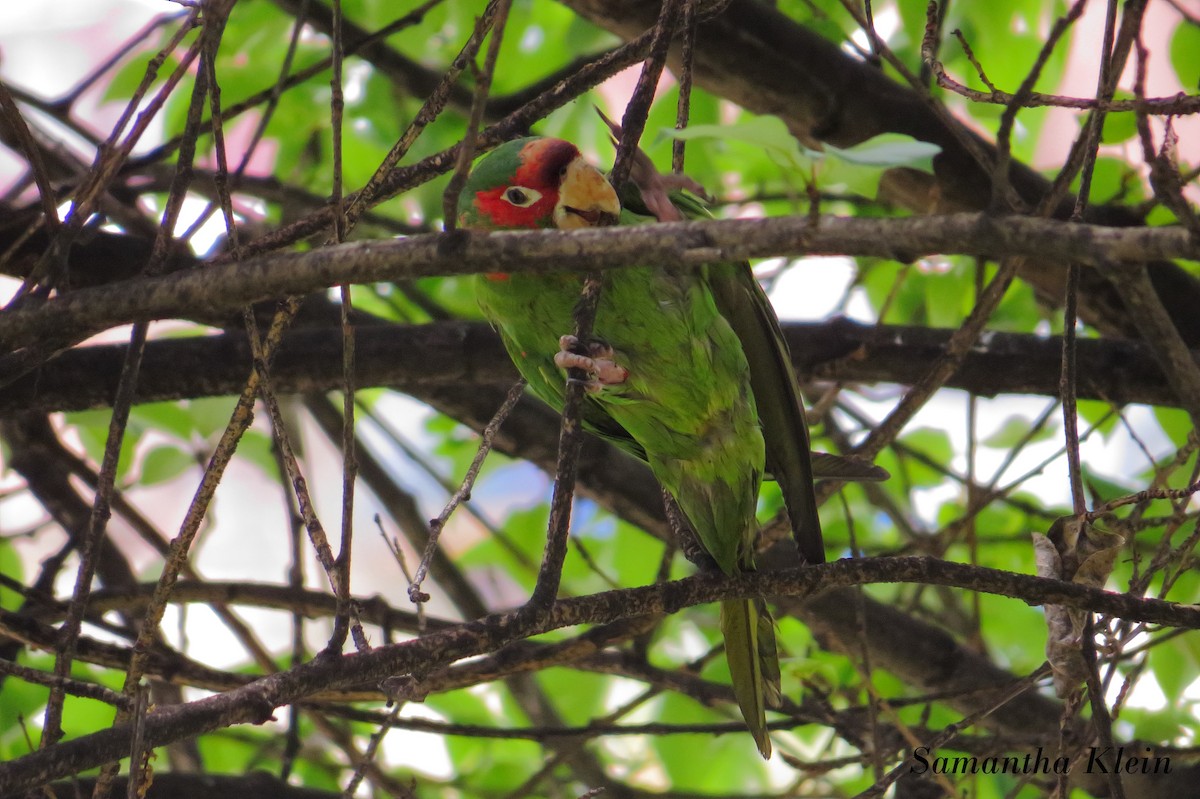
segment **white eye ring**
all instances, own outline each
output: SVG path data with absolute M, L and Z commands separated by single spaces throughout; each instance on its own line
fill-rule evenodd
M 535 190 L 524 187 L 514 186 L 506 189 L 501 195 L 506 202 L 516 207 L 523 208 L 530 207 L 541 199 L 541 193 Z

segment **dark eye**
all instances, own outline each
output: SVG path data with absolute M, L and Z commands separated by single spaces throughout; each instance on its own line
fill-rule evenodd
M 530 206 L 537 202 L 541 197 L 540 193 L 532 189 L 514 186 L 506 189 L 502 195 L 504 200 L 516 207 L 525 208 Z

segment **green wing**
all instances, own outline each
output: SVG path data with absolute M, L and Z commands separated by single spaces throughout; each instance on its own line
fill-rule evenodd
M 809 564 L 824 563 L 824 549 L 814 492 L 814 478 L 806 419 L 789 354 L 775 315 L 764 292 L 746 264 L 713 264 L 706 270 L 716 304 L 739 338 L 750 366 L 751 383 L 766 444 L 767 468 L 779 482 L 800 552 Z
M 799 550 L 809 564 L 825 562 L 824 548 L 814 491 L 814 475 L 806 418 L 789 352 L 773 308 L 751 271 L 748 262 L 712 264 L 706 267 L 706 278 L 719 311 L 736 333 L 750 366 L 751 384 L 766 445 L 767 469 L 779 483 Z M 671 201 L 688 218 L 711 218 L 698 200 L 683 192 L 672 192 Z M 622 192 L 623 204 L 638 208 L 637 197 Z M 630 214 L 636 221 L 650 221 Z

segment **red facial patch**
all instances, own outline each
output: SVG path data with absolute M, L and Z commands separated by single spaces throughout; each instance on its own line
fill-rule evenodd
M 537 139 L 524 146 L 520 154 L 520 164 L 511 184 L 499 186 L 475 194 L 475 206 L 496 228 L 529 229 L 553 226 L 553 211 L 558 201 L 558 193 L 563 173 L 569 163 L 580 155 L 574 144 L 558 139 Z M 535 190 L 542 196 L 536 202 L 526 207 L 517 207 L 503 198 L 504 192 L 512 186 Z
M 539 189 L 541 196 L 538 201 L 528 207 L 518 207 L 502 198 L 509 186 L 501 186 L 477 193 L 475 197 L 475 204 L 483 216 L 487 217 L 494 227 L 504 229 L 528 229 L 551 226 L 553 211 L 558 199 L 557 189 Z M 533 186 L 517 183 L 527 188 L 538 188 Z

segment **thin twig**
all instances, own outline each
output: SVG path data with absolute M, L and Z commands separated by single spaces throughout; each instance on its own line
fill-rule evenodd
M 1004 706 L 1013 699 L 1034 688 L 1050 671 L 1048 664 L 1043 663 L 1040 667 L 1025 677 L 1004 688 L 994 699 L 973 713 L 946 727 L 943 731 L 931 738 L 920 743 L 931 752 L 954 740 L 961 732 Z M 855 799 L 871 799 L 882 796 L 893 783 L 912 766 L 910 759 L 905 758 L 881 780 L 877 780 L 870 788 L 857 794 Z
M 1087 694 L 1092 713 L 1092 726 L 1105 752 L 1113 751 L 1114 744 L 1112 726 L 1113 721 L 1107 706 L 1105 693 L 1098 670 L 1097 655 L 1095 644 L 1095 614 L 1087 613 L 1081 638 L 1082 652 L 1087 668 Z M 1114 768 L 1110 771 L 1106 771 L 1108 788 L 1113 799 L 1125 799 L 1125 791 L 1119 768 Z
M 628 178 L 633 165 L 633 158 L 645 126 L 651 104 L 665 63 L 673 32 L 677 21 L 679 4 L 683 0 L 664 0 L 656 23 L 653 29 L 649 52 L 621 121 L 622 135 L 618 144 L 613 167 L 608 179 L 614 186 L 621 187 Z
M 1018 112 L 1025 107 L 1035 85 L 1059 41 L 1081 15 L 1086 5 L 1086 0 L 1076 0 L 1066 15 L 1057 19 L 1032 65 L 1002 114 L 996 136 L 996 153 L 991 172 L 992 182 L 991 209 L 995 212 L 1002 213 L 1020 205 L 1011 188 L 1009 174 L 1011 163 L 1011 136 Z
M 129 777 L 126 788 L 127 799 L 141 799 L 154 776 L 149 763 L 154 751 L 146 748 L 144 738 L 145 723 L 150 699 L 150 689 L 148 685 L 139 683 L 133 695 L 133 704 L 132 719 L 133 731 L 129 759 Z M 97 781 L 96 791 L 102 790 L 103 778 Z
M 534 618 L 548 610 L 557 597 L 562 568 L 566 556 L 574 491 L 583 432 L 580 417 L 586 386 L 587 376 L 582 369 L 573 368 L 568 370 L 560 430 L 555 482 L 551 500 L 546 543 L 536 583 L 529 600 L 522 610 Z M 574 335 L 577 341 L 584 342 L 590 339 L 601 292 L 602 280 L 598 274 L 589 274 L 585 279 L 580 298 L 574 310 Z
M 339 287 L 342 348 L 342 395 L 343 399 L 341 540 L 335 566 L 339 578 L 335 582 L 339 609 L 326 651 L 341 652 L 348 633 L 352 631 L 356 648 L 360 651 L 370 647 L 360 624 L 351 624 L 352 611 L 350 593 L 356 477 L 358 470 L 355 428 L 355 332 L 351 319 L 353 308 L 351 285 L 343 284 Z M 333 162 L 331 203 L 333 210 L 333 228 L 329 243 L 340 244 L 345 238 L 347 223 L 343 205 L 343 130 L 344 102 L 342 72 L 344 58 L 342 0 L 332 0 L 332 18 L 331 119 Z
M 420 589 L 427 574 L 441 533 L 450 516 L 459 505 L 468 500 L 485 458 L 492 448 L 496 434 L 523 394 L 526 383 L 520 378 L 509 390 L 504 401 L 482 432 L 480 444 L 459 488 L 450 498 L 438 516 L 429 522 L 429 537 L 424 553 L 408 589 L 409 598 L 415 605 L 429 601 L 430 597 Z
M 522 610 L 492 615 L 394 645 L 376 648 L 347 659 L 316 659 L 286 672 L 262 677 L 244 685 L 147 718 L 146 743 L 155 747 L 221 726 L 269 719 L 272 709 L 322 692 L 350 687 L 422 666 L 426 669 L 492 651 L 517 640 L 565 627 L 656 614 L 727 598 L 769 595 L 808 597 L 826 590 L 871 582 L 903 582 L 961 587 L 1016 598 L 1028 603 L 1064 605 L 1151 623 L 1190 628 L 1200 627 L 1200 610 L 1192 605 L 1140 598 L 1072 583 L 934 559 L 898 557 L 842 560 L 814 567 L 730 576 L 700 575 L 673 582 L 562 600 L 535 617 Z M 59 744 L 53 752 L 40 751 L 9 760 L 0 776 L 0 789 L 14 792 L 94 766 L 128 752 L 128 727 L 93 733 Z
M 984 69 L 977 59 L 970 45 L 962 31 L 956 28 L 951 32 L 958 40 L 965 56 L 969 62 L 975 69 L 980 80 L 993 94 L 997 94 L 997 89 L 988 78 Z
M 479 149 L 488 149 L 528 129 L 529 125 L 583 94 L 642 58 L 649 46 L 651 31 L 600 56 L 511 113 L 502 120 L 484 129 L 478 137 Z M 410 166 L 396 168 L 382 177 L 377 194 L 368 196 L 365 189 L 349 196 L 352 202 L 372 207 L 401 192 L 429 181 L 452 169 L 457 158 L 458 144 Z M 230 260 L 280 249 L 328 227 L 331 210 L 323 209 L 291 225 L 287 225 L 244 246 L 241 251 L 228 253 L 218 260 Z
M 129 697 L 100 685 L 72 678 L 58 678 L 43 671 L 25 666 L 0 658 L 0 674 L 15 676 L 31 684 L 50 687 L 57 685 L 65 693 L 72 696 L 85 697 L 120 708 L 129 706 Z
M 478 75 L 465 135 L 460 143 L 453 173 L 443 194 L 443 223 L 446 233 L 456 230 L 458 198 L 466 184 L 475 150 L 478 130 L 482 122 L 512 0 L 499 0 L 483 68 Z
M 686 130 L 690 116 L 690 103 L 693 80 L 694 51 L 696 35 L 696 5 L 699 0 L 683 0 L 683 12 L 680 26 L 682 30 L 681 55 L 681 67 L 679 75 L 679 88 L 675 130 Z M 684 174 L 686 141 L 682 138 L 676 137 L 672 143 L 672 171 L 677 174 Z
M 981 334 L 992 313 L 999 304 L 1016 274 L 1019 262 L 1018 258 L 1006 258 L 988 285 L 979 297 L 969 316 L 950 338 L 943 357 L 927 374 L 910 389 L 891 412 L 853 452 L 858 455 L 873 458 L 898 435 L 902 428 L 943 384 L 957 368 Z
M 380 722 L 378 729 L 372 733 L 367 746 L 355 767 L 351 777 L 342 793 L 343 799 L 352 799 L 355 795 L 367 768 L 373 761 L 383 739 L 393 726 L 405 704 L 406 703 L 397 700 L 384 720 Z
M 390 174 L 425 128 L 440 115 L 449 100 L 451 88 L 461 73 L 473 59 L 495 20 L 500 0 L 489 0 L 471 35 L 400 138 L 395 142 L 375 172 L 359 192 L 351 196 L 345 210 L 348 230 L 353 227 L 361 213 L 373 205 L 376 199 L 386 195 L 385 187 Z
M 42 207 L 44 222 L 47 232 L 54 235 L 60 223 L 55 194 L 42 154 L 41 148 L 33 136 L 10 91 L 4 82 L 0 80 L 0 110 L 10 131 L 24 152 L 25 159 L 32 173 Z

